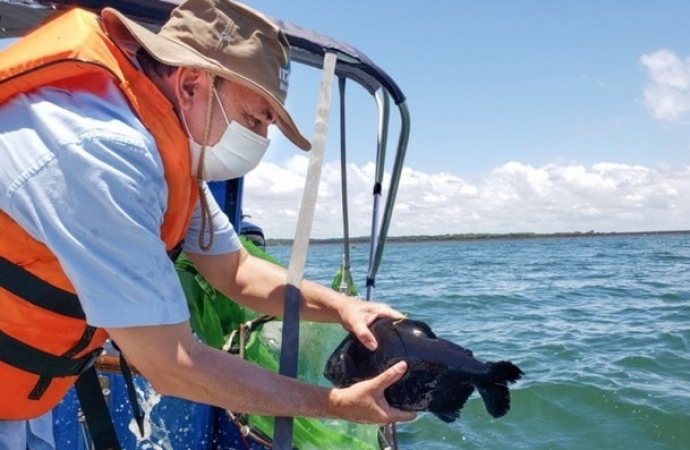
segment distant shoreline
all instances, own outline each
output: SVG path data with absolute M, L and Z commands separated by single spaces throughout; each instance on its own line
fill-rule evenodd
M 598 232 L 594 231 L 582 232 L 534 233 L 525 232 L 515 233 L 499 233 L 495 234 L 489 233 L 471 233 L 453 234 L 433 235 L 403 236 L 389 236 L 386 241 L 400 243 L 437 242 L 513 239 L 556 238 L 597 237 L 632 236 L 667 235 L 679 235 L 690 234 L 690 230 L 675 230 L 671 231 L 651 231 L 629 232 Z M 327 238 L 323 239 L 310 239 L 310 244 L 314 245 L 343 244 L 343 238 Z M 292 245 L 294 239 L 272 239 L 266 239 L 266 246 L 281 246 Z M 368 244 L 370 240 L 368 236 L 363 238 L 362 236 L 349 239 L 351 245 L 362 244 Z

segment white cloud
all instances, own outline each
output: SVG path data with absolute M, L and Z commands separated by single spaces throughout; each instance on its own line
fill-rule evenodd
M 653 53 L 641 56 L 640 61 L 647 71 L 648 83 L 644 90 L 644 99 L 645 105 L 655 118 L 668 121 L 677 120 L 690 110 L 690 59 L 682 60 L 673 52 L 666 50 L 659 50 Z
M 690 167 L 653 169 L 641 166 L 602 162 L 591 166 L 550 164 L 538 168 L 517 162 L 507 162 L 473 183 L 448 173 L 427 173 L 404 167 L 389 235 L 427 235 L 463 233 L 480 233 L 598 231 L 641 231 L 687 229 L 690 222 L 690 209 L 683 205 L 679 192 L 690 192 Z M 282 167 L 272 163 L 263 163 L 246 178 L 244 212 L 249 213 L 253 221 L 264 228 L 267 237 L 293 238 L 306 172 L 306 157 L 298 154 Z M 311 237 L 321 238 L 342 236 L 342 219 L 339 161 L 333 161 L 324 167 Z M 364 236 L 370 233 L 374 166 L 372 162 L 360 167 L 350 163 L 348 168 L 350 228 L 350 236 Z M 383 186 L 387 195 L 388 174 Z

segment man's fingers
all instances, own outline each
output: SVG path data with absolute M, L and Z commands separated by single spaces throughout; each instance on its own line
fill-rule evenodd
M 400 361 L 379 375 L 376 380 L 379 384 L 379 388 L 384 390 L 402 378 L 407 371 L 408 367 L 407 363 L 404 361 Z M 391 422 L 403 422 L 413 420 L 416 416 L 416 412 L 412 411 L 405 411 L 391 407 L 388 414 Z
M 410 421 L 416 418 L 417 413 L 413 411 L 405 411 L 394 408 L 391 408 L 390 416 L 391 418 L 391 422 L 403 422 Z
M 375 337 L 368 327 L 362 326 L 355 330 L 354 332 L 358 339 L 365 347 L 371 351 L 376 350 L 377 346 L 377 342 Z
M 335 389 L 331 392 L 342 394 L 340 400 L 336 399 L 335 404 L 346 405 L 337 409 L 346 412 L 340 417 L 354 422 L 383 424 L 408 421 L 417 417 L 415 412 L 401 410 L 390 406 L 385 398 L 384 391 L 391 385 L 400 379 L 409 370 L 406 361 L 400 361 L 372 379 L 366 380 L 343 389 Z

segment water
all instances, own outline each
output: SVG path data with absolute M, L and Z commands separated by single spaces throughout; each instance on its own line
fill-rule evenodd
M 398 425 L 401 449 L 630 449 L 658 450 L 690 448 L 690 235 L 630 236 L 527 239 L 429 243 L 387 244 L 382 266 L 377 277 L 375 299 L 391 304 L 411 317 L 428 322 L 436 334 L 473 350 L 483 360 L 511 359 L 527 374 L 512 389 L 512 410 L 500 420 L 489 417 L 476 393 L 467 403 L 458 422 L 446 424 L 429 414 L 420 414 L 414 422 Z M 335 245 L 311 245 L 304 276 L 328 284 L 341 261 L 342 247 Z M 368 246 L 360 245 L 351 250 L 353 277 L 363 293 Z M 289 260 L 289 247 L 269 247 L 268 251 L 286 264 Z

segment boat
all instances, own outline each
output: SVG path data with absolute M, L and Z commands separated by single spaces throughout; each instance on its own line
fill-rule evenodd
M 408 143 L 410 120 L 405 97 L 394 80 L 363 53 L 347 44 L 279 19 L 273 19 L 285 34 L 292 48 L 291 62 L 324 71 L 324 78 L 337 76 L 340 99 L 340 149 L 343 225 L 343 264 L 337 269 L 333 287 L 346 295 L 358 295 L 365 301 L 374 300 L 376 277 L 383 260 L 383 254 L 394 207 Z M 289 444 L 274 441 L 274 418 L 247 416 L 180 399 L 160 397 L 133 367 L 134 396 L 127 382 L 129 369 L 120 366 L 115 349 L 107 349 L 96 364 L 103 393 L 122 447 L 129 449 L 163 449 L 294 448 L 302 450 L 314 448 L 397 449 L 396 426 L 378 427 L 331 421 L 297 418 L 291 426 Z M 271 370 L 278 371 L 279 348 L 274 344 L 281 339 L 281 329 L 288 326 L 272 317 L 261 316 L 232 302 L 216 302 L 214 296 L 220 295 L 204 282 L 183 255 L 177 262 L 178 271 L 190 306 L 192 326 L 199 339 L 244 357 Z M 350 243 L 347 189 L 347 138 L 345 92 L 347 83 L 354 83 L 369 94 L 377 111 L 376 140 L 371 145 L 377 168 L 372 180 L 371 219 L 367 267 L 362 268 L 361 279 L 365 280 L 365 294 L 360 295 L 354 285 L 348 252 L 356 246 Z M 0 39 L 19 37 L 61 10 L 77 6 L 96 11 L 110 5 L 154 30 L 167 19 L 175 3 L 157 0 L 0 0 Z M 278 263 L 267 253 L 263 231 L 259 226 L 243 219 L 242 208 L 252 200 L 243 196 L 244 179 L 208 183 L 214 196 L 234 224 L 239 224 L 243 242 L 251 253 Z M 94 449 L 87 423 L 73 388 L 53 412 L 56 443 L 59 450 Z M 323 343 L 324 334 L 332 333 L 335 326 L 305 323 L 300 328 L 300 379 L 318 384 L 328 352 L 334 348 Z M 395 106 L 400 116 L 397 141 L 394 145 L 392 164 L 388 154 L 391 112 Z M 302 341 L 311 341 L 311 353 L 305 355 Z M 142 423 L 136 422 L 140 409 L 146 414 Z M 231 305 L 223 309 L 216 309 L 216 303 Z M 386 170 L 388 182 L 384 185 Z

